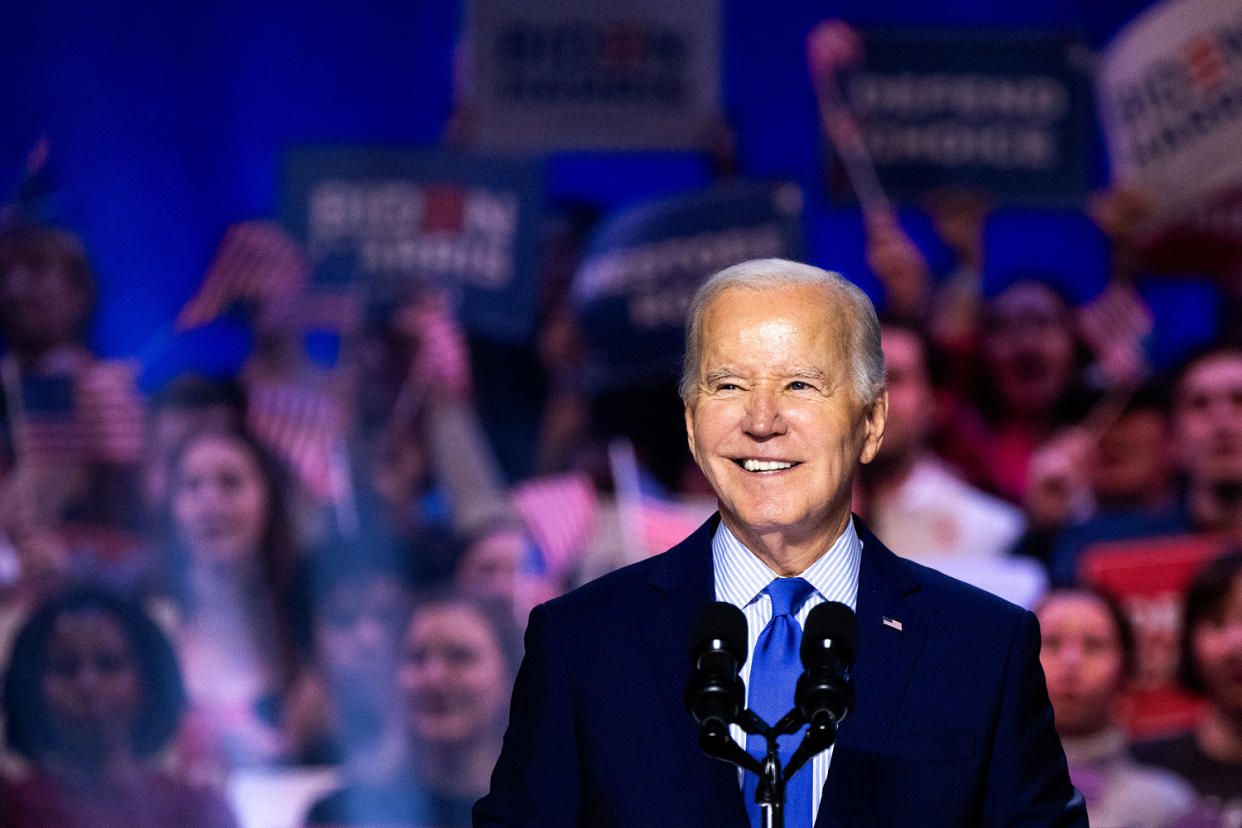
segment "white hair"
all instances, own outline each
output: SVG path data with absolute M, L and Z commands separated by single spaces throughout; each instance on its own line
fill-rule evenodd
M 855 392 L 863 405 L 871 405 L 886 386 L 886 369 L 881 344 L 880 328 L 874 305 L 862 290 L 840 274 L 809 265 L 781 259 L 770 258 L 742 262 L 716 272 L 700 285 L 690 303 L 686 322 L 685 351 L 679 393 L 684 403 L 691 404 L 698 393 L 701 354 L 702 316 L 708 305 L 723 292 L 730 289 L 760 290 L 796 285 L 814 285 L 823 287 L 841 299 L 850 325 L 849 348 Z

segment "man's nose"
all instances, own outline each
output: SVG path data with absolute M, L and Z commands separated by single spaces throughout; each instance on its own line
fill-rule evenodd
M 1218 395 L 1212 402 L 1210 409 L 1211 417 L 1219 429 L 1226 430 L 1236 429 L 1242 419 L 1242 407 L 1238 402 L 1238 395 L 1234 393 Z
M 1225 639 L 1228 651 L 1238 655 L 1242 655 L 1242 619 L 1235 619 L 1228 622 L 1225 627 Z
M 88 696 L 92 696 L 98 691 L 101 681 L 101 675 L 98 669 L 89 665 L 83 665 L 78 670 L 74 677 L 74 687 L 78 692 Z
M 441 682 L 451 675 L 452 669 L 446 657 L 430 657 L 422 666 L 421 677 L 424 682 L 435 683 Z
M 778 392 L 774 389 L 763 386 L 759 386 L 752 389 L 747 396 L 744 429 L 751 437 L 766 438 L 783 434 L 786 428 Z
M 388 637 L 388 630 L 383 621 L 372 614 L 364 614 L 356 623 L 353 631 L 356 644 L 366 649 L 375 649 L 385 645 Z
M 1059 658 L 1063 666 L 1071 669 L 1077 669 L 1082 662 L 1083 654 L 1083 649 L 1080 645 L 1072 644 L 1062 646 L 1058 653 Z

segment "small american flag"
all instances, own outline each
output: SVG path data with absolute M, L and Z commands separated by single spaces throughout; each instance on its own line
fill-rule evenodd
M 886 626 L 898 631 L 902 631 L 904 629 L 901 621 L 886 616 L 882 616 L 882 625 Z
M 77 420 L 91 445 L 90 453 L 95 460 L 114 464 L 136 464 L 141 462 L 145 452 L 145 405 L 137 389 L 137 366 L 132 362 L 120 360 L 104 360 L 95 363 L 79 373 L 75 379 L 75 401 Z
M 76 375 L 22 376 L 16 422 L 17 451 L 21 459 L 38 464 L 93 461 L 116 464 L 137 464 L 143 456 L 144 407 L 136 388 L 133 367 L 123 362 L 102 361 L 81 369 Z
M 637 523 L 638 535 L 647 553 L 652 555 L 660 553 L 679 543 L 695 531 L 716 509 L 714 502 L 695 503 L 663 498 L 645 492 L 637 503 L 623 504 L 622 519 Z
M 343 436 L 344 418 L 342 406 L 334 396 L 324 391 L 284 382 L 264 381 L 254 383 L 248 390 L 249 401 L 247 423 L 254 434 L 290 467 L 299 480 L 313 495 L 325 502 L 334 502 L 344 494 L 347 484 L 337 448 Z
M 715 501 L 710 499 L 699 501 L 679 497 L 664 490 L 656 480 L 637 463 L 632 445 L 626 439 L 617 439 L 610 445 L 609 454 L 623 530 L 634 553 L 645 556 L 661 553 L 679 543 L 696 530 L 716 509 Z
M 1132 285 L 1114 282 L 1101 294 L 1078 309 L 1077 318 L 1080 332 L 1096 356 L 1098 365 L 1111 385 L 1132 385 L 1143 378 L 1148 370 L 1144 342 L 1153 330 L 1153 315 L 1145 302 Z
M 517 485 L 510 491 L 513 502 L 543 554 L 550 575 L 557 577 L 566 573 L 585 551 L 595 529 L 598 510 L 598 499 L 589 476 L 581 472 L 530 479 Z
M 269 304 L 289 304 L 301 292 L 308 279 L 309 266 L 297 242 L 279 226 L 273 223 L 254 221 L 235 224 L 227 230 L 197 294 L 183 307 L 175 323 L 177 330 L 189 330 L 208 323 L 226 311 L 233 302 L 249 300 Z
M 85 437 L 78 425 L 74 409 L 72 376 L 27 376 L 20 379 L 20 406 L 15 424 L 16 447 L 19 458 L 28 462 L 51 462 L 62 459 L 82 459 L 87 447 Z

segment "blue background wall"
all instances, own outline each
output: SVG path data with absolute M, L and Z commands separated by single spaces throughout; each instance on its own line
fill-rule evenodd
M 62 190 L 65 222 L 85 236 L 102 288 L 95 343 L 106 356 L 134 356 L 144 349 L 194 290 L 226 226 L 235 221 L 276 215 L 281 148 L 304 142 L 384 143 L 435 146 L 451 109 L 451 63 L 464 6 L 457 2 L 252 3 L 229 0 L 193 5 L 141 0 L 106 3 L 72 2 L 6 4 L 0 24 L 0 196 L 13 192 L 28 148 L 42 134 L 52 141 L 51 172 Z M 793 2 L 724 2 L 724 101 L 737 134 L 741 173 L 811 177 L 820 164 L 820 147 L 803 49 L 804 36 L 817 20 L 837 16 L 858 24 L 1054 27 L 1079 31 L 1096 47 L 1147 4 L 1144 0 L 1049 0 L 1017 6 L 985 0 Z M 562 158 L 562 175 L 600 174 L 599 198 L 608 198 L 607 163 Z M 614 178 L 627 195 L 645 179 L 630 172 Z M 667 185 L 657 173 L 648 182 L 653 190 Z

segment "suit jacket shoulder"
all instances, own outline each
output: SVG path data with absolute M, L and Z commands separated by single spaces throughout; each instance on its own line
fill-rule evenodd
M 1038 632 L 1032 615 L 998 598 L 894 555 L 864 529 L 864 547 L 859 579 L 859 656 L 854 671 L 858 705 L 841 727 L 816 826 L 852 825 L 1049 826 L 1085 825 L 1085 817 L 1070 785 L 1038 664 Z M 526 654 L 514 692 L 510 725 L 489 793 L 475 808 L 475 824 L 542 827 L 664 825 L 747 828 L 736 769 L 699 751 L 697 725 L 684 708 L 684 689 L 690 674 L 689 637 L 697 611 L 715 598 L 711 545 L 715 518 L 674 549 L 605 576 L 536 608 L 530 616 Z
M 919 564 L 897 557 L 859 523 L 863 546 L 857 613 L 859 627 L 858 656 L 854 672 L 857 707 L 841 726 L 817 826 L 920 824 L 925 825 L 1085 825 L 1085 811 L 1069 780 L 1065 759 L 1055 732 L 1039 659 L 1039 628 L 1032 614 L 993 595 Z
M 655 825 L 747 827 L 735 770 L 702 754 L 697 745 L 697 725 L 683 706 L 684 689 L 690 674 L 689 637 L 695 613 L 714 598 L 710 539 L 716 523 L 713 519 L 669 552 L 618 570 L 533 609 L 527 631 L 525 657 L 515 686 L 510 723 L 488 795 L 475 807 L 475 825 L 534 826 L 626 826 Z

